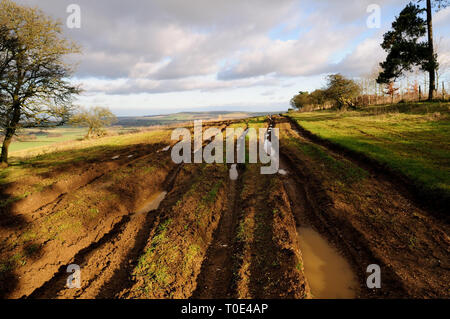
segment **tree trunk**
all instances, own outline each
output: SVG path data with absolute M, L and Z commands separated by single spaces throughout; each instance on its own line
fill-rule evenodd
M 13 130 L 9 129 L 6 132 L 2 147 L 0 159 L 0 167 L 7 167 L 8 165 L 8 152 L 10 144 L 14 135 L 14 134 Z
M 13 114 L 12 118 L 9 122 L 5 131 L 5 137 L 3 142 L 2 149 L 0 157 L 0 166 L 4 167 L 8 167 L 8 152 L 12 139 L 16 132 L 18 124 L 20 120 L 21 114 L 20 103 L 17 98 L 14 98 L 15 101 L 12 108 Z
M 430 67 L 428 71 L 429 73 L 429 93 L 428 100 L 432 100 L 435 89 L 435 77 L 434 54 L 433 34 L 432 17 L 432 11 L 431 0 L 427 0 L 427 19 L 428 35 L 429 57 Z
M 436 98 L 440 97 L 439 96 L 439 71 L 437 68 L 436 72 L 436 76 L 435 80 L 436 84 Z
M 92 133 L 92 127 L 89 127 L 88 131 L 85 137 L 85 139 L 89 139 Z

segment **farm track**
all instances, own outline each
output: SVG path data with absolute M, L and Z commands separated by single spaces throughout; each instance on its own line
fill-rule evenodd
M 238 215 L 240 208 L 240 202 L 239 198 L 242 190 L 242 175 L 245 170 L 245 165 L 238 165 L 237 168 L 239 176 L 237 180 L 230 182 L 228 193 L 228 209 L 223 211 L 217 228 L 202 265 L 201 271 L 197 279 L 197 287 L 192 296 L 195 299 L 219 299 L 232 298 L 237 294 L 233 290 L 234 281 L 233 274 L 233 257 L 236 253 L 235 237 L 238 225 Z M 248 126 L 244 130 L 248 130 Z
M 280 168 L 287 171 L 287 175 L 264 176 L 259 174 L 259 167 L 250 165 L 238 166 L 239 178 L 235 181 L 228 181 L 216 167 L 204 172 L 200 165 L 171 165 L 160 186 L 160 190 L 167 193 L 156 209 L 147 212 L 119 214 L 94 230 L 96 234 L 84 248 L 71 247 L 71 258 L 59 259 L 41 267 L 55 269 L 45 282 L 34 281 L 21 295 L 17 290 L 14 296 L 34 299 L 145 298 L 143 279 L 136 279 L 134 272 L 143 254 L 166 221 L 173 219 L 171 226 L 173 232 L 168 241 L 182 250 L 196 243 L 190 241 L 196 233 L 183 227 L 188 217 L 172 213 L 176 206 L 191 189 L 194 177 L 201 175 L 214 183 L 222 182 L 213 210 L 204 229 L 197 229 L 205 241 L 197 258 L 193 261 L 191 274 L 187 279 L 185 270 L 174 269 L 175 281 L 166 289 L 152 296 L 201 299 L 254 298 L 311 298 L 310 286 L 302 268 L 302 253 L 298 243 L 298 227 L 312 228 L 325 237 L 339 253 L 349 261 L 359 284 L 355 296 L 361 298 L 423 298 L 448 297 L 450 242 L 448 228 L 434 214 L 415 205 L 406 186 L 393 181 L 377 166 L 348 154 L 313 138 L 296 124 L 283 117 L 274 117 L 269 124 L 280 128 L 286 136 L 319 148 L 334 160 L 355 165 L 370 173 L 363 185 L 349 184 L 344 192 L 330 187 L 326 182 L 334 178 L 326 167 L 281 142 Z M 35 222 L 52 212 L 71 194 L 67 191 L 59 194 L 57 198 L 28 214 Z M 382 269 L 382 289 L 368 290 L 366 286 L 366 266 L 377 263 Z M 70 263 L 81 266 L 82 289 L 66 289 L 66 268 Z M 131 166 L 155 155 L 144 154 L 125 163 L 117 161 L 114 165 Z M 76 190 L 101 182 L 103 177 L 118 168 L 108 167 L 108 171 L 94 178 Z M 205 124 L 204 130 L 211 126 L 219 126 L 222 132 L 234 121 Z M 186 215 L 191 214 L 200 203 L 194 195 L 193 201 L 187 205 Z M 157 192 L 146 199 L 153 199 Z M 411 247 L 411 236 L 415 236 Z M 355 200 L 356 189 L 359 197 Z M 159 144 L 154 150 L 164 146 Z
M 133 165 L 137 162 L 152 157 L 154 152 L 165 145 L 159 144 L 150 148 L 142 148 L 142 146 L 133 147 L 120 154 L 119 160 L 112 160 L 110 155 L 103 158 L 99 158 L 94 162 L 81 166 L 85 172 L 74 176 L 69 180 L 59 181 L 40 192 L 35 193 L 5 209 L 7 212 L 3 218 L 0 226 L 10 228 L 16 228 L 20 231 L 20 225 L 14 225 L 21 220 L 25 220 L 29 223 L 34 223 L 38 221 L 56 208 L 61 201 L 70 194 L 85 188 L 111 173 L 127 166 Z M 134 156 L 129 159 L 128 156 Z M 57 174 L 59 170 L 58 171 L 52 174 Z M 70 168 L 65 169 L 70 171 Z
M 397 189 L 398 181 L 394 183 L 382 173 L 378 173 L 378 167 L 364 161 L 362 163 L 354 157 L 327 147 L 327 144 L 319 143 L 291 122 L 283 118 L 276 118 L 277 124 L 291 136 L 319 147 L 330 156 L 344 163 L 348 161 L 369 172 L 365 186 L 349 186 L 345 193 L 331 189 L 325 183 L 327 168 L 298 155 L 282 145 L 281 150 L 281 162 L 289 172 L 293 172 L 285 182 L 295 211 L 302 211 L 306 204 L 305 214 L 301 214 L 302 218 L 296 220 L 301 224 L 311 225 L 326 237 L 351 262 L 360 284 L 360 297 L 391 298 L 399 298 L 412 297 L 416 298 L 449 296 L 445 287 L 449 277 L 448 269 L 450 265 L 449 254 L 450 241 L 448 226 L 436 218 L 434 214 L 414 205 L 405 192 L 405 188 Z M 379 264 L 383 270 L 383 289 L 369 290 L 365 287 L 366 267 L 370 264 Z M 356 195 L 357 201 L 349 199 Z
M 66 264 L 62 265 L 58 271 L 51 279 L 35 290 L 27 297 L 34 299 L 51 299 L 56 298 L 65 299 L 114 298 L 123 290 L 132 285 L 130 274 L 137 264 L 137 260 L 145 247 L 146 243 L 159 219 L 161 210 L 174 204 L 185 192 L 189 187 L 189 181 L 179 181 L 180 185 L 176 185 L 178 176 L 184 165 L 180 164 L 174 167 L 162 184 L 167 196 L 154 211 L 142 213 L 135 213 L 122 216 L 113 226 L 111 230 L 102 237 L 77 253 L 69 263 L 79 265 L 82 270 L 82 279 L 83 285 L 81 289 L 65 289 L 67 279 Z M 229 122 L 219 124 L 223 132 L 230 123 Z M 133 165 L 141 157 L 128 164 Z M 204 127 L 205 131 L 212 124 Z
M 234 240 L 237 227 L 237 215 L 239 208 L 239 201 L 238 197 L 242 188 L 241 177 L 236 181 L 232 181 L 229 186 L 228 195 L 228 208 L 222 212 L 219 224 L 214 236 L 213 240 L 210 245 L 202 265 L 201 271 L 197 279 L 197 287 L 192 296 L 193 299 L 225 299 L 234 297 L 233 286 L 233 268 L 229 266 L 232 265 L 235 248 Z
M 103 158 L 99 158 L 85 166 L 87 172 L 74 177 L 69 181 L 66 180 L 57 182 L 41 192 L 35 193 L 7 208 L 9 210 L 9 214 L 13 214 L 15 219 L 21 215 L 25 216 L 32 221 L 38 216 L 39 217 L 41 211 L 53 205 L 54 207 L 65 195 L 83 188 L 93 183 L 97 180 L 110 173 L 125 166 L 132 165 L 137 162 L 153 155 L 152 153 L 160 149 L 166 145 L 159 144 L 150 148 L 144 148 L 140 145 L 131 147 L 120 153 L 120 157 L 116 160 L 112 160 L 113 154 L 109 154 Z M 203 126 L 204 130 L 215 125 L 220 125 L 221 127 L 228 126 L 232 121 L 213 123 Z M 2 219 L 2 224 L 8 222 L 13 223 L 13 221 Z M 128 156 L 132 156 L 130 159 Z
M 239 176 L 238 180 L 230 184 L 228 209 L 223 211 L 220 222 L 202 265 L 202 269 L 197 279 L 197 287 L 191 298 L 199 299 L 220 298 L 218 299 L 237 298 L 304 298 L 309 295 L 309 288 L 302 271 L 296 267 L 302 262 L 296 234 L 295 221 L 285 191 L 279 181 L 279 176 L 264 176 L 260 174 L 258 165 L 240 165 L 239 170 Z
M 29 297 L 39 299 L 48 299 L 57 298 L 68 299 L 81 298 L 85 299 L 96 298 L 112 298 L 124 288 L 124 284 L 129 280 L 129 275 L 136 264 L 136 260 L 144 247 L 154 224 L 159 215 L 159 209 L 146 213 L 139 213 L 123 216 L 110 232 L 104 235 L 101 239 L 78 253 L 71 263 L 79 265 L 82 270 L 82 279 L 83 285 L 81 289 L 66 289 L 65 286 L 67 277 L 66 266 L 62 266 L 58 273 L 48 282 L 33 292 Z M 180 165 L 171 170 L 164 183 L 166 192 L 170 193 L 182 166 Z
M 280 168 L 285 170 L 289 173 L 283 181 L 284 185 L 289 197 L 292 209 L 296 219 L 297 227 L 311 227 L 315 229 L 325 237 L 351 264 L 354 272 L 358 278 L 360 285 L 357 292 L 357 296 L 362 298 L 375 297 L 377 296 L 369 293 L 368 292 L 365 285 L 366 273 L 361 265 L 375 263 L 383 264 L 371 254 L 369 244 L 360 236 L 357 235 L 351 224 L 341 222 L 335 219 L 330 219 L 330 217 L 326 212 L 333 207 L 332 199 L 327 196 L 326 192 L 322 189 L 321 184 L 301 161 L 281 147 L 280 154 Z M 390 294 L 399 297 L 405 294 L 404 290 L 397 288 L 399 280 L 397 279 L 394 284 L 388 287 Z M 277 118 L 275 122 L 277 124 L 286 123 L 284 119 Z M 292 126 L 286 129 L 299 133 Z M 388 279 L 384 283 L 390 283 L 393 279 Z M 344 234 L 348 235 L 345 241 Z M 353 234 L 350 239 L 348 234 Z
M 29 263 L 26 267 L 22 267 L 13 273 L 2 273 L 5 277 L 1 278 L 5 283 L 0 290 L 0 295 L 4 295 L 13 298 L 26 297 L 45 282 L 50 279 L 57 270 L 67 264 L 66 262 L 91 245 L 91 243 L 99 241 L 100 238 L 114 230 L 116 225 L 120 225 L 125 215 L 123 211 L 125 205 L 121 205 L 120 209 L 113 213 L 108 215 L 96 225 L 90 225 L 90 231 L 85 234 L 85 236 L 74 233 L 64 241 L 55 240 L 50 238 L 35 244 L 38 250 L 33 257 L 33 263 Z M 57 199 L 50 204 L 45 205 L 36 212 L 26 215 L 21 219 L 13 214 L 8 214 L 22 222 L 14 226 L 6 227 L 1 230 L 2 234 L 1 250 L 3 254 L 8 254 L 11 248 L 7 243 L 13 243 L 20 239 L 20 236 L 32 227 L 38 227 L 43 219 L 50 218 L 67 207 L 71 200 L 73 201 L 72 193 L 82 192 L 89 189 L 96 191 L 95 188 L 107 181 L 109 174 L 105 172 L 97 176 L 82 186 L 75 189 L 59 195 Z M 146 161 L 162 145 L 153 145 L 149 148 L 144 148 L 138 156 L 135 154 L 140 150 L 134 149 L 133 153 L 137 158 L 131 159 L 123 154 L 120 154 L 122 158 L 127 158 L 128 162 L 122 163 L 114 164 L 115 170 L 111 169 L 110 161 L 106 163 L 107 170 L 110 174 L 121 167 L 128 167 L 140 161 Z M 44 246 L 48 253 L 43 253 Z M 15 232 L 7 231 L 12 228 Z M 35 276 L 37 272 L 41 276 Z M 70 180 L 66 183 L 70 184 Z

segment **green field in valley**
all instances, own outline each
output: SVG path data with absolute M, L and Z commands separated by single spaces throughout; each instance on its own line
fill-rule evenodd
M 70 141 L 80 139 L 84 137 L 88 129 L 82 128 L 62 127 L 60 128 L 54 128 L 46 130 L 34 129 L 29 129 L 22 131 L 18 138 L 14 140 L 11 144 L 10 148 L 10 152 L 20 151 L 32 148 L 46 146 L 58 143 Z

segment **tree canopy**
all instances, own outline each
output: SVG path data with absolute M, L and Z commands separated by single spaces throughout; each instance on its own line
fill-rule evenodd
M 88 132 L 86 138 L 94 137 L 98 137 L 104 135 L 105 131 L 104 129 L 105 127 L 114 123 L 117 121 L 116 117 L 109 109 L 105 107 L 101 107 L 97 106 L 92 108 L 88 110 L 82 109 L 71 118 L 70 124 L 76 125 L 84 127 L 88 127 Z
M 309 95 L 309 93 L 308 92 L 300 91 L 299 94 L 295 95 L 291 100 L 291 106 L 294 108 L 301 109 L 310 104 Z
M 392 24 L 392 31 L 387 32 L 384 36 L 384 40 L 381 46 L 388 54 L 385 62 L 381 63 L 383 70 L 376 81 L 381 84 L 388 84 L 402 75 L 404 71 L 409 71 L 416 66 L 429 73 L 429 100 L 433 99 L 434 92 L 436 87 L 436 70 L 438 69 L 437 56 L 434 49 L 433 30 L 433 8 L 437 11 L 441 10 L 449 5 L 449 0 L 417 0 L 418 3 L 422 2 L 426 3 L 424 8 L 411 2 L 404 8 L 400 14 Z M 421 16 L 426 12 L 426 20 Z
M 291 103 L 292 106 L 298 109 L 302 109 L 309 105 L 323 106 L 325 103 L 330 102 L 334 104 L 339 109 L 350 107 L 355 107 L 353 100 L 359 96 L 361 89 L 359 85 L 353 80 L 347 78 L 340 74 L 332 74 L 327 77 L 327 86 L 322 89 L 318 89 L 310 93 L 302 91 L 297 95 L 292 98 Z
M 19 5 L 9 0 L 1 0 L 0 7 L 0 128 L 4 137 L 0 162 L 4 166 L 8 162 L 8 149 L 12 138 L 20 128 L 39 127 L 45 127 L 65 124 L 68 120 L 73 108 L 72 104 L 73 96 L 79 93 L 80 89 L 70 83 L 69 78 L 75 70 L 64 60 L 68 55 L 80 52 L 79 48 L 72 42 L 63 37 L 61 23 L 46 15 L 38 9 Z
M 436 56 L 430 61 L 428 49 L 428 43 L 425 41 L 421 41 L 427 32 L 426 21 L 420 15 L 426 10 L 410 2 L 401 12 L 400 14 L 392 24 L 392 30 L 384 34 L 384 40 L 381 46 L 388 54 L 385 62 L 381 63 L 382 71 L 376 81 L 381 84 L 387 84 L 401 76 L 406 71 L 411 71 L 414 66 L 418 66 L 427 71 L 432 63 L 436 67 Z
M 355 107 L 353 100 L 358 97 L 361 91 L 360 86 L 356 82 L 352 80 L 347 78 L 340 74 L 333 74 L 328 76 L 327 81 L 326 95 L 329 99 L 334 101 L 338 109 L 341 109 L 349 107 Z

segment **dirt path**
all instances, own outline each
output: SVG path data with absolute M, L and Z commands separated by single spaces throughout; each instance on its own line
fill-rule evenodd
M 0 296 L 3 292 L 5 297 L 14 298 L 26 297 L 50 280 L 72 261 L 77 256 L 94 246 L 106 235 L 116 231 L 118 227 L 143 199 L 159 190 L 173 165 L 164 160 L 165 154 L 151 155 L 147 154 L 139 158 L 137 162 L 130 162 L 121 169 L 97 179 L 93 182 L 73 192 L 68 193 L 60 198 L 55 204 L 47 207 L 39 212 L 40 216 L 31 222 L 27 221 L 20 227 L 12 231 L 8 229 L 2 229 L 1 251 L 3 256 L 2 262 L 14 254 L 25 254 L 21 251 L 31 246 L 28 260 L 7 272 L 2 273 L 0 289 Z M 154 164 L 159 168 L 155 173 L 144 169 Z M 24 238 L 28 233 L 32 235 L 31 240 Z M 136 181 L 135 176 L 142 176 L 141 180 Z M 26 246 L 20 245 L 24 241 Z
M 202 266 L 201 272 L 197 279 L 197 288 L 193 293 L 192 298 L 197 299 L 220 299 L 231 298 L 235 295 L 232 290 L 233 272 L 232 264 L 234 249 L 234 241 L 236 229 L 237 216 L 239 208 L 239 201 L 238 197 L 242 188 L 241 183 L 241 177 L 236 181 L 231 181 L 228 193 L 228 209 L 224 211 L 222 215 L 212 243 L 209 248 Z
M 202 265 L 201 271 L 197 279 L 197 287 L 191 297 L 195 299 L 209 299 L 214 298 L 218 299 L 231 298 L 235 296 L 233 289 L 233 267 L 230 266 L 233 264 L 233 256 L 235 253 L 235 240 L 239 208 L 239 196 L 242 190 L 242 175 L 245 170 L 245 165 L 229 165 L 231 175 L 231 169 L 235 169 L 238 177 L 235 181 L 233 176 L 229 185 L 228 196 L 228 209 L 223 212 L 217 229 L 214 235 L 213 240 L 209 247 Z M 237 161 L 237 152 L 238 154 L 237 144 L 239 139 L 245 139 L 247 133 L 248 125 L 245 126 L 243 135 L 239 138 L 235 138 L 235 161 Z
M 400 189 L 382 174 L 376 174 L 376 167 L 367 168 L 367 162 L 360 166 L 353 158 L 347 159 L 344 154 L 335 152 L 315 143 L 285 120 L 277 117 L 277 124 L 286 135 L 281 149 L 282 157 L 282 164 L 291 175 L 285 182 L 298 222 L 310 224 L 329 240 L 351 263 L 360 283 L 359 297 L 383 297 L 394 298 L 415 297 L 419 298 L 448 296 L 445 282 L 448 282 L 450 261 L 449 256 L 450 239 L 448 235 L 448 227 L 437 219 L 430 213 L 418 207 L 404 195 L 404 189 Z M 379 264 L 383 272 L 383 289 L 370 290 L 364 285 L 367 277 L 366 268 L 369 264 Z M 312 158 L 300 149 L 306 149 L 311 154 L 319 154 L 320 157 Z M 297 147 L 288 142 L 290 137 L 300 142 Z M 362 176 L 345 176 L 349 172 L 361 172 Z
M 360 162 L 311 139 L 284 117 L 269 118 L 269 126 L 276 126 L 282 130 L 280 168 L 288 174 L 260 175 L 260 164 L 238 165 L 238 180 L 228 180 L 226 166 L 188 165 L 167 165 L 157 187 L 139 181 L 139 194 L 146 194 L 137 200 L 134 193 L 120 198 L 142 204 L 143 209 L 123 207 L 119 215 L 111 206 L 106 210 L 104 225 L 92 226 L 92 232 L 82 236 L 83 245 L 73 239 L 69 251 L 64 251 L 64 256 L 47 252 L 44 260 L 30 266 L 29 275 L 36 269 L 45 269 L 45 276 L 27 286 L 19 287 L 15 293 L 34 298 L 82 299 L 87 298 L 172 298 L 309 298 L 311 294 L 299 240 L 299 229 L 309 228 L 321 235 L 349 264 L 357 282 L 354 292 L 355 297 L 371 298 L 434 297 L 448 297 L 450 242 L 448 226 L 444 224 L 431 213 L 419 207 L 405 194 L 406 188 L 400 188 L 369 164 Z M 71 195 L 62 191 L 56 199 L 31 212 L 28 216 L 36 220 L 65 207 Z M 382 270 L 382 289 L 370 290 L 366 287 L 366 267 L 371 264 L 379 264 Z M 69 289 L 65 287 L 68 274 L 65 270 L 70 263 L 81 266 L 82 289 Z M 113 182 L 102 174 L 80 187 L 92 188 Z M 104 167 L 110 171 L 118 165 L 123 166 L 146 161 L 146 154 L 125 162 L 116 162 L 114 167 Z M 224 131 L 231 122 L 214 123 Z M 163 161 L 169 156 L 162 155 L 148 160 Z
M 66 281 L 69 274 L 66 271 L 67 265 L 61 266 L 58 272 L 47 282 L 32 293 L 28 298 L 57 298 L 64 299 L 111 298 L 118 297 L 122 291 L 133 284 L 130 275 L 138 263 L 138 259 L 155 230 L 154 226 L 159 218 L 160 212 L 159 206 L 167 208 L 179 200 L 189 187 L 189 178 L 184 176 L 178 181 L 179 174 L 183 168 L 183 163 L 174 167 L 164 180 L 162 192 L 157 192 L 143 204 L 143 208 L 122 217 L 107 234 L 76 254 L 70 263 L 79 265 L 81 269 L 82 285 L 81 289 L 66 289 Z M 229 123 L 220 123 L 222 131 L 227 127 Z M 152 210 L 144 208 L 153 206 Z M 210 127 L 205 125 L 204 129 Z M 195 174 L 195 170 L 190 174 Z
M 73 167 L 65 167 L 45 174 L 51 176 L 56 176 L 70 170 L 73 171 L 70 179 L 65 179 L 58 181 L 39 192 L 34 193 L 19 201 L 7 207 L 9 214 L 14 215 L 16 219 L 19 216 L 24 216 L 29 222 L 33 222 L 40 217 L 42 212 L 51 207 L 55 207 L 60 200 L 69 193 L 76 191 L 91 184 L 111 172 L 127 165 L 132 165 L 136 162 L 142 160 L 155 152 L 163 146 L 163 144 L 158 144 L 147 146 L 139 145 L 130 147 L 113 153 L 110 152 L 97 158 L 91 162 L 73 165 Z M 15 188 L 14 183 L 11 185 L 7 185 L 3 191 L 6 193 L 10 192 Z M 115 156 L 120 156 L 116 159 L 111 159 Z M 8 222 L 2 219 L 2 224 Z
M 55 298 L 66 299 L 81 298 L 85 299 L 96 298 L 112 298 L 124 288 L 124 284 L 128 281 L 129 275 L 134 267 L 135 263 L 146 243 L 158 214 L 158 208 L 166 193 L 171 191 L 176 178 L 181 169 L 181 165 L 174 168 L 167 176 L 163 193 L 157 193 L 148 200 L 153 208 L 148 211 L 137 212 L 123 217 L 121 221 L 116 224 L 113 229 L 99 240 L 77 254 L 71 263 L 79 265 L 82 270 L 82 289 L 66 289 L 66 283 L 67 277 L 66 266 L 61 267 L 60 271 L 49 281 L 31 294 L 30 298 L 38 298 L 51 299 Z

